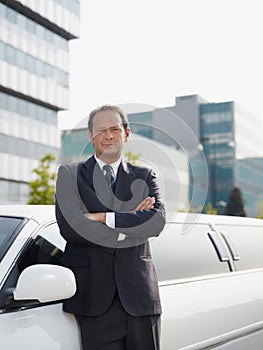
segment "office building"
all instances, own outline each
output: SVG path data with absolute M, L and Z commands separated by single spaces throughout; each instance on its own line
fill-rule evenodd
M 235 102 L 224 102 L 220 103 L 211 103 L 200 106 L 201 132 L 201 138 L 210 171 L 210 182 L 209 201 L 222 213 L 225 205 L 228 200 L 230 190 L 234 187 L 239 187 L 242 191 L 246 211 L 249 216 L 257 216 L 257 203 L 263 199 L 263 185 L 262 181 L 263 171 L 263 143 L 261 134 L 262 124 L 260 118 L 247 112 Z
M 69 41 L 79 36 L 79 19 L 80 5 L 78 0 L 41 0 L 37 1 L 23 0 L 18 1 L 10 0 L 0 0 L 0 164 L 0 203 L 16 202 L 27 203 L 29 189 L 28 182 L 33 178 L 32 169 L 38 166 L 40 159 L 48 153 L 57 155 L 60 144 L 57 129 L 57 112 L 68 108 L 69 74 L 68 70 L 69 52 Z
M 176 97 L 176 106 L 161 108 L 148 112 L 134 113 L 129 115 L 129 119 L 135 126 L 136 132 L 140 134 L 170 146 L 174 146 L 190 155 L 192 168 L 196 170 L 196 183 L 190 182 L 190 197 L 194 191 L 196 195 L 191 202 L 194 207 L 198 206 L 198 202 L 202 202 L 206 185 L 206 171 L 203 161 L 198 160 L 201 154 L 205 156 L 209 173 L 208 184 L 209 182 L 206 204 L 211 203 L 217 209 L 219 213 L 223 213 L 231 189 L 236 186 L 242 190 L 246 211 L 249 216 L 257 216 L 257 203 L 263 199 L 263 185 L 262 181 L 263 171 L 263 143 L 261 134 L 262 124 L 260 118 L 247 112 L 235 102 L 210 103 L 197 95 Z

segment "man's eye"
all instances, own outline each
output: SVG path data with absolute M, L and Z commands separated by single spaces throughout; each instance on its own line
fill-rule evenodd
M 98 129 L 96 133 L 96 134 L 105 133 L 108 131 L 106 130 L 110 130 L 110 132 L 117 133 L 117 132 L 121 132 L 122 129 L 120 127 L 116 126 L 117 127 L 112 127 L 108 129 Z

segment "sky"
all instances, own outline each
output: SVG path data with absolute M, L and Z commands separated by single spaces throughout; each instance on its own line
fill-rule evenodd
M 262 92 L 263 84 L 263 52 L 262 48 L 263 38 L 263 0 L 81 0 L 80 38 L 70 41 L 70 78 L 69 107 L 68 111 L 59 112 L 59 129 L 68 129 L 77 127 L 78 123 L 86 117 L 92 109 L 104 104 L 116 104 L 128 107 L 126 112 L 171 106 L 175 105 L 175 96 L 198 94 L 210 102 L 235 101 L 241 105 L 248 111 L 259 116 L 263 116 Z

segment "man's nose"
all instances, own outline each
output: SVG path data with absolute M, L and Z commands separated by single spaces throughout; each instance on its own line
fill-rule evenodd
M 112 132 L 111 132 L 110 128 L 109 128 L 105 130 L 105 137 L 108 138 L 113 138 Z

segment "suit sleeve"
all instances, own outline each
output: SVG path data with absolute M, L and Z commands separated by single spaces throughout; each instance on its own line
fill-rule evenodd
M 77 167 L 72 168 L 62 165 L 58 171 L 58 176 L 56 186 L 56 216 L 61 234 L 68 242 L 79 244 L 83 244 L 90 242 L 101 245 L 106 246 L 114 247 L 116 244 L 118 236 L 117 232 L 105 225 L 99 222 L 91 220 L 85 217 L 84 214 L 88 212 L 81 200 L 78 190 L 77 181 Z
M 147 192 L 149 197 L 155 197 L 155 204 L 153 209 L 147 210 L 137 210 L 122 212 L 115 212 L 115 232 L 121 232 L 129 236 L 135 236 L 143 238 L 158 236 L 163 229 L 165 224 L 165 208 L 160 195 L 160 190 L 157 181 L 155 173 L 151 170 L 148 174 L 146 181 Z

